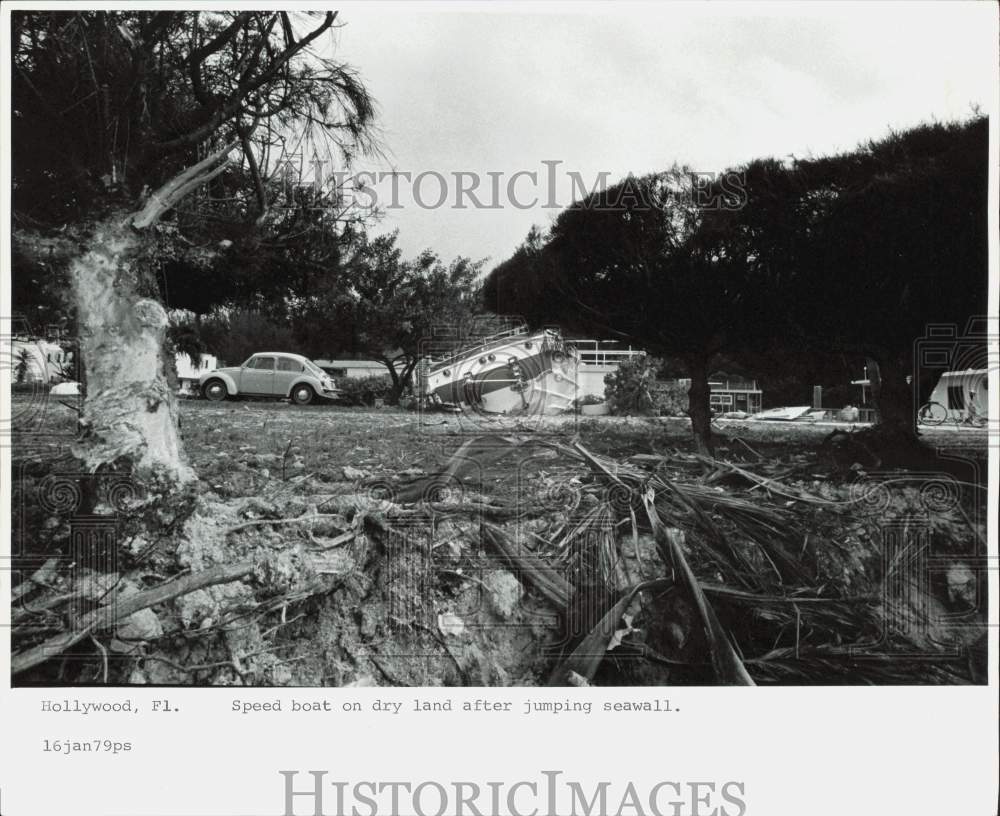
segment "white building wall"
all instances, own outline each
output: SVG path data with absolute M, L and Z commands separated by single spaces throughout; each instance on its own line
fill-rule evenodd
M 218 367 L 218 363 L 217 359 L 214 355 L 202 354 L 200 360 L 200 365 L 196 367 L 190 355 L 184 353 L 176 353 L 175 360 L 178 378 L 182 380 L 197 380 L 201 375 Z
M 617 370 L 618 365 L 598 364 L 580 364 L 577 368 L 577 393 L 579 398 L 589 395 L 605 398 L 605 376 Z

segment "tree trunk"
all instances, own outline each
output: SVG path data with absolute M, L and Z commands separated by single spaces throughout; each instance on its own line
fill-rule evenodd
M 399 375 L 394 362 L 386 357 L 381 357 L 381 361 L 387 368 L 392 381 L 392 386 L 390 394 L 392 404 L 397 403 L 402 390 L 402 386 Z
M 882 433 L 895 437 L 909 437 L 916 438 L 916 419 L 912 385 L 906 381 L 908 372 L 902 362 L 891 355 L 881 355 L 880 359 L 872 361 L 875 374 L 872 379 L 874 404 L 878 412 L 878 428 Z
M 712 455 L 713 449 L 713 442 L 711 424 L 710 389 L 708 378 L 708 360 L 705 356 L 696 355 L 686 358 L 687 369 L 691 382 L 688 397 L 689 402 L 688 411 L 691 421 L 692 430 L 698 452 L 704 455 Z
M 83 434 L 73 448 L 91 472 L 105 465 L 123 466 L 145 485 L 157 484 L 157 492 L 166 492 L 195 478 L 184 458 L 178 430 L 178 405 L 168 382 L 169 361 L 163 348 L 168 321 L 164 308 L 154 300 L 141 297 L 135 258 L 139 237 L 124 218 L 101 223 L 90 237 L 85 252 L 71 263 L 70 269 L 78 317 L 81 355 L 86 362 L 87 386 L 83 410 Z
M 418 358 L 414 358 L 407 360 L 400 378 L 401 392 L 412 384 L 412 376 L 418 362 Z

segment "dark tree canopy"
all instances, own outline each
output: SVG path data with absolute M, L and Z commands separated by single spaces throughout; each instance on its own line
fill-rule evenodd
M 165 183 L 204 158 L 232 145 L 231 163 L 218 167 L 207 183 L 192 187 L 145 241 L 136 259 L 143 294 L 155 296 L 169 308 L 189 310 L 200 316 L 220 307 L 239 307 L 277 312 L 329 285 L 338 268 L 342 232 L 366 217 L 343 202 L 340 190 L 316 178 L 289 179 L 279 171 L 297 145 L 334 159 L 325 170 L 343 169 L 356 152 L 374 149 L 374 104 L 353 68 L 330 57 L 329 39 L 337 14 L 266 12 L 18 11 L 12 15 L 12 128 L 18 159 L 13 168 L 15 244 L 24 250 L 15 256 L 16 308 L 29 315 L 54 312 L 71 317 L 72 307 L 27 282 L 63 275 L 72 247 L 59 254 L 37 251 L 37 238 L 70 227 L 64 234 L 78 240 L 111 212 L 132 210 Z
M 314 47 L 334 25 L 336 15 L 292 14 L 285 12 L 17 11 L 12 16 L 12 135 L 19 154 L 14 170 L 14 211 L 28 223 L 59 224 L 96 218 L 102 207 L 122 201 L 129 205 L 147 188 L 154 188 L 205 155 L 206 150 L 228 143 L 240 144 L 249 187 L 237 207 L 257 214 L 266 207 L 260 188 L 261 146 L 280 142 L 292 128 L 320 129 L 348 153 L 369 145 L 374 105 L 353 69 L 315 52 Z
M 822 357 L 846 353 L 871 357 L 883 370 L 883 383 L 895 390 L 881 407 L 900 422 L 913 422 L 913 405 L 904 379 L 911 373 L 913 343 L 933 323 L 964 324 L 987 309 L 987 237 L 988 123 L 978 116 L 961 123 L 921 125 L 836 156 L 785 162 L 763 158 L 723 174 L 716 183 L 697 189 L 681 170 L 626 180 L 563 211 L 545 238 L 534 232 L 514 254 L 491 272 L 484 288 L 486 308 L 526 315 L 533 324 L 556 322 L 568 329 L 628 339 L 658 354 L 680 356 L 701 373 L 718 354 L 753 360 L 758 365 L 781 359 L 781 349 Z
M 732 327 L 718 323 L 718 312 L 710 305 L 732 294 L 732 279 L 721 276 L 718 268 L 687 248 L 702 216 L 693 199 L 692 178 L 686 171 L 676 168 L 664 173 L 629 179 L 607 190 L 598 192 L 562 211 L 543 244 L 536 235 L 490 273 L 484 291 L 487 305 L 497 311 L 523 314 L 533 325 L 555 321 L 568 329 L 631 340 L 658 352 L 681 352 L 717 343 Z
M 707 212 L 698 237 L 703 246 L 728 258 L 732 265 L 745 267 L 772 306 L 768 311 L 778 335 L 823 351 L 838 348 L 873 354 L 903 354 L 930 322 L 965 323 L 970 316 L 985 314 L 987 306 L 987 236 L 988 126 L 985 117 L 962 123 L 923 125 L 867 144 L 850 153 L 826 158 L 799 160 L 785 166 L 772 160 L 754 162 L 743 168 L 748 205 L 740 210 Z

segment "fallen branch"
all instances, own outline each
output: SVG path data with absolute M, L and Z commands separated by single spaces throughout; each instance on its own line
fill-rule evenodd
M 11 674 L 15 675 L 41 664 L 65 651 L 98 631 L 110 628 L 118 622 L 139 611 L 216 584 L 226 583 L 244 578 L 253 572 L 253 562 L 245 561 L 229 565 L 220 565 L 198 573 L 186 575 L 158 586 L 135 594 L 111 605 L 100 607 L 84 616 L 73 631 L 64 632 L 11 657 Z
M 674 584 L 670 579 L 656 579 L 638 584 L 624 595 L 602 618 L 598 624 L 566 659 L 556 669 L 549 678 L 548 686 L 570 685 L 569 678 L 573 672 L 590 682 L 607 653 L 610 641 L 618 628 L 618 624 L 638 593 L 644 590 L 666 588 Z
M 299 523 L 321 519 L 335 519 L 344 520 L 340 514 L 313 513 L 291 518 L 271 519 L 257 519 L 248 521 L 231 527 L 226 530 L 225 535 L 227 536 L 237 531 L 255 526 L 266 525 L 278 525 Z
M 481 474 L 484 466 L 500 459 L 516 448 L 533 442 L 495 435 L 476 436 L 464 442 L 452 455 L 443 469 L 437 473 L 421 478 L 400 489 L 394 500 L 400 503 L 414 502 L 431 498 L 442 488 L 464 486 L 464 480 L 471 474 Z
M 679 584 L 686 588 L 689 598 L 697 610 L 702 621 L 703 636 L 708 647 L 714 672 L 719 682 L 731 685 L 755 685 L 728 638 L 685 558 L 681 544 L 683 537 L 682 531 L 664 528 L 655 509 L 653 491 L 644 496 L 644 502 L 654 534 L 663 553 L 669 553 L 669 561 L 665 560 L 666 565 L 673 567 Z
M 16 601 L 36 588 L 40 586 L 46 586 L 48 581 L 55 573 L 59 562 L 57 558 L 50 558 L 36 571 L 11 590 L 11 599 L 12 603 Z
M 501 530 L 493 525 L 484 523 L 482 529 L 485 539 L 496 549 L 518 577 L 526 579 L 549 600 L 562 611 L 568 610 L 574 591 L 572 586 L 560 573 L 541 563 L 538 557 L 532 553 L 525 554 L 523 550 Z

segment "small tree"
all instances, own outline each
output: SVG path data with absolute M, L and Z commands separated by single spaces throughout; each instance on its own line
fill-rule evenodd
M 625 361 L 614 371 L 605 376 L 606 396 L 611 412 L 617 414 L 649 414 L 654 412 L 656 408 L 655 396 L 657 367 L 655 361 L 646 355 L 637 355 Z
M 26 349 L 22 348 L 18 354 L 18 361 L 15 368 L 15 383 L 22 384 L 26 382 L 30 366 L 31 359 L 30 355 Z
M 413 260 L 403 260 L 396 233 L 374 237 L 358 233 L 353 244 L 344 250 L 340 275 L 341 284 L 317 302 L 317 310 L 322 312 L 317 328 L 330 322 L 338 324 L 338 333 L 319 337 L 309 345 L 313 354 L 327 354 L 348 346 L 351 352 L 365 354 L 383 363 L 393 384 L 389 400 L 396 401 L 410 383 L 422 350 L 422 343 L 432 336 L 435 327 L 447 324 L 457 327 L 468 323 L 478 304 L 476 285 L 482 263 L 459 257 L 447 265 L 429 249 Z M 345 343 L 341 338 L 346 329 L 351 339 Z

